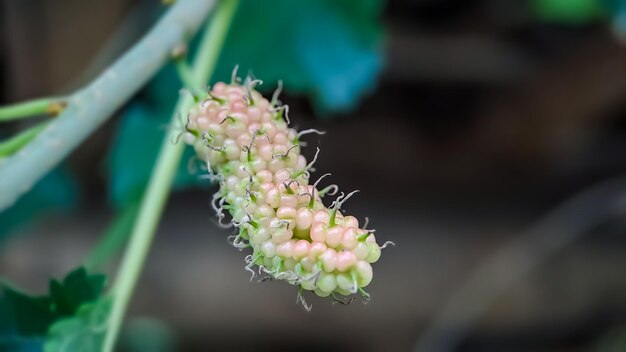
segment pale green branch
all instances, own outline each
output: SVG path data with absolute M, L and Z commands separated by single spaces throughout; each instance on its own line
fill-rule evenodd
M 50 170 L 57 165 L 71 152 L 75 149 L 109 117 L 126 102 L 169 60 L 172 49 L 192 36 L 207 16 L 214 3 L 214 0 L 178 0 L 156 25 L 142 39 L 91 83 L 87 86 L 67 97 L 67 107 L 34 140 L 12 156 L 4 160 L 0 168 L 0 212 L 10 206 Z
M 115 342 L 124 319 L 125 312 L 128 305 L 144 264 L 155 232 L 164 207 L 177 169 L 184 150 L 184 144 L 172 144 L 172 137 L 178 132 L 172 131 L 164 137 L 160 152 L 146 191 L 143 197 L 135 225 L 111 292 L 114 301 L 108 326 L 104 347 L 104 352 L 112 352 Z M 222 0 L 204 35 L 189 78 L 193 86 L 199 87 L 207 83 L 215 68 L 219 54 L 238 4 L 238 0 Z M 179 100 L 171 120 L 173 125 L 179 124 L 178 113 L 188 111 L 194 103 L 192 98 L 188 95 L 184 95 Z

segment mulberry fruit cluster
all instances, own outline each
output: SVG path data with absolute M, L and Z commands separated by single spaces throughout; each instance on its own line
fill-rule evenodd
M 186 126 L 185 141 L 194 147 L 198 155 L 208 166 L 209 173 L 221 183 L 212 203 L 222 223 L 225 209 L 230 214 L 231 222 L 239 229 L 232 241 L 237 248 L 251 248 L 253 253 L 246 257 L 246 269 L 254 274 L 253 265 L 273 279 L 282 279 L 305 290 L 312 290 L 319 296 L 361 294 L 367 296 L 363 288 L 371 282 L 373 276 L 372 265 L 381 256 L 381 247 L 377 243 L 373 231 L 365 229 L 355 217 L 341 214 L 340 206 L 355 192 L 345 195 L 341 193 L 329 207 L 323 204 L 322 197 L 338 193 L 335 185 L 318 190 L 318 185 L 325 175 L 312 184 L 309 179 L 312 167 L 320 150 L 310 164 L 301 153 L 300 137 L 317 130 L 296 131 L 288 126 L 288 106 L 278 103 L 278 90 L 270 102 L 253 88 L 260 82 L 248 79 L 242 84 L 236 78 L 232 84 L 216 83 L 208 92 L 208 96 L 190 110 Z

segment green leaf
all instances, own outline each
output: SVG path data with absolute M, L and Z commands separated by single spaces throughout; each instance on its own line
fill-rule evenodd
M 116 207 L 121 208 L 134 203 L 140 198 L 149 179 L 161 144 L 168 128 L 167 124 L 171 115 L 177 94 L 174 95 L 169 106 L 167 98 L 154 106 L 138 101 L 130 104 L 120 122 L 119 128 L 108 158 L 108 168 L 110 173 L 109 182 L 109 189 L 111 200 Z M 183 162 L 177 171 L 174 182 L 174 188 L 177 189 L 192 185 L 208 184 L 207 180 L 201 180 L 197 175 L 190 173 L 187 167 L 187 163 Z M 187 148 L 182 160 L 189 160 L 194 154 L 192 148 Z M 161 76 L 168 74 L 164 72 Z
M 533 12 L 537 18 L 543 21 L 572 25 L 579 25 L 594 22 L 606 16 L 606 10 L 601 0 L 531 0 L 531 7 Z
M 337 110 L 342 111 L 353 108 L 361 97 L 373 88 L 376 78 L 382 67 L 382 27 L 379 19 L 383 4 L 382 0 L 353 1 L 349 0 L 275 0 L 270 7 L 263 0 L 244 0 L 234 20 L 236 24 L 231 30 L 218 64 L 218 79 L 228 81 L 233 67 L 239 63 L 241 75 L 250 71 L 265 82 L 265 87 L 274 86 L 278 80 L 284 80 L 285 90 L 306 94 L 312 97 L 317 107 L 324 111 Z
M 88 274 L 85 268 L 81 267 L 70 273 L 60 282 L 54 279 L 50 281 L 50 297 L 54 310 L 59 314 L 63 316 L 67 316 L 75 314 L 79 306 L 85 303 L 96 300 L 102 292 L 106 281 L 105 275 L 99 274 Z
M 41 352 L 42 350 L 43 340 L 40 338 L 16 338 L 14 339 L 4 339 L 0 340 L 0 351 L 5 352 Z
M 61 168 L 57 168 L 49 173 L 36 184 L 33 189 L 20 198 L 15 205 L 0 213 L 0 224 L 2 224 L 0 231 L 0 240 L 4 239 L 10 232 L 23 225 L 32 221 L 45 213 L 52 211 L 59 212 L 66 212 L 74 208 L 78 199 L 78 190 L 77 183 L 69 173 Z
M 90 274 L 82 267 L 69 273 L 62 281 L 50 280 L 50 293 L 46 296 L 32 296 L 12 287 L 6 283 L 1 283 L 2 292 L 0 299 L 0 350 L 19 350 L 37 346 L 47 334 L 51 326 L 61 319 L 70 318 L 81 313 L 82 307 L 97 301 L 102 293 L 106 279 L 104 275 L 98 274 Z
M 3 284 L 2 289 L 2 296 L 0 296 L 0 340 L 9 339 L 13 339 L 19 336 L 31 337 L 44 335 L 52 322 L 59 318 L 59 315 L 51 309 L 51 302 L 48 296 L 31 296 L 20 291 Z
M 51 326 L 48 332 L 48 336 L 44 344 L 44 352 L 69 352 L 73 351 L 90 352 L 101 352 L 103 341 L 107 327 L 107 322 L 110 312 L 113 300 L 109 297 L 105 297 L 94 302 L 81 305 L 75 316 L 68 318 L 60 319 Z

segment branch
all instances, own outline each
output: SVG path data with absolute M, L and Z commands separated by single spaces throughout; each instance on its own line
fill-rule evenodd
M 108 323 L 108 327 L 105 338 L 103 351 L 112 352 L 123 322 L 126 309 L 132 297 L 133 292 L 148 254 L 151 243 L 166 202 L 176 171 L 181 159 L 185 145 L 183 143 L 173 144 L 171 139 L 177 132 L 172 131 L 166 133 L 159 154 L 146 190 L 143 196 L 135 224 L 111 292 L 114 299 Z M 238 4 L 238 0 L 222 0 L 206 30 L 203 36 L 190 73 L 191 87 L 200 87 L 206 85 L 214 71 L 220 53 Z M 181 111 L 184 117 L 194 103 L 193 99 L 188 95 L 183 95 L 179 99 L 171 119 L 173 125 L 179 124 L 178 115 Z
M 0 120 L 1 122 L 21 119 L 44 114 L 56 115 L 62 112 L 66 104 L 61 99 L 55 98 L 42 98 L 3 107 L 0 107 Z
M 418 339 L 415 348 L 415 352 L 427 352 L 434 351 L 441 352 L 454 351 L 466 335 L 471 327 L 487 310 L 496 298 L 507 291 L 520 279 L 542 264 L 546 259 L 584 235 L 592 232 L 593 228 L 615 217 L 623 217 L 626 213 L 626 177 L 619 177 L 601 183 L 581 192 L 557 207 L 524 232 L 503 246 L 488 258 L 473 271 L 468 278 L 448 299 L 435 318 Z
M 178 0 L 145 37 L 87 86 L 67 97 L 67 108 L 44 130 L 30 143 L 0 164 L 0 212 L 9 207 L 50 170 L 59 163 L 128 100 L 169 60 L 172 49 L 193 35 L 207 16 L 214 3 L 212 0 Z
M 0 160 L 5 157 L 7 157 L 14 154 L 30 142 L 47 126 L 48 122 L 44 121 L 24 131 L 19 133 L 4 141 L 0 142 Z

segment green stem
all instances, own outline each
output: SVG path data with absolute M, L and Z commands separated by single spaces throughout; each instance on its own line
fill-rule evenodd
M 12 155 L 18 151 L 24 146 L 34 139 L 48 124 L 47 121 L 38 124 L 4 141 L 0 142 L 0 157 L 7 157 Z
M 57 98 L 41 98 L 2 107 L 0 107 L 0 122 L 16 120 L 46 114 L 56 115 L 63 111 L 67 103 Z
M 208 96 L 206 92 L 201 89 L 195 82 L 194 75 L 190 66 L 185 60 L 184 58 L 179 58 L 175 60 L 175 66 L 180 80 L 183 85 L 193 96 L 196 102 L 200 99 Z
M 142 201 L 137 220 L 133 229 L 130 240 L 111 292 L 114 300 L 104 344 L 104 351 L 111 352 L 114 346 L 121 327 L 126 309 L 130 300 L 146 258 L 155 231 L 171 187 L 175 172 L 181 159 L 184 148 L 184 144 L 172 144 L 170 135 L 165 136 L 158 159 Z M 195 85 L 200 86 L 206 83 L 213 72 L 232 19 L 238 4 L 238 0 L 226 0 L 220 2 L 215 15 L 207 27 L 194 63 L 193 74 Z M 193 104 L 193 100 L 188 95 L 180 98 L 172 120 L 173 125 L 178 123 L 177 113 L 182 110 L 187 111 Z M 171 134 L 177 133 L 173 130 Z
M 85 266 L 91 270 L 99 268 L 113 255 L 119 251 L 127 241 L 131 231 L 139 209 L 139 201 L 136 201 L 123 208 L 115 218 L 113 222 L 101 237 L 102 239 L 91 251 L 87 256 L 84 262 Z

